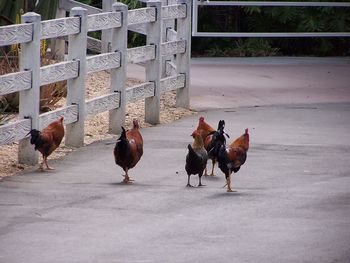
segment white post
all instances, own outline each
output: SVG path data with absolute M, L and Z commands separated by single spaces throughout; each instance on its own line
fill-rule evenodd
M 84 142 L 84 132 L 85 110 L 85 88 L 86 66 L 86 59 L 87 37 L 87 10 L 83 8 L 79 7 L 71 8 L 70 17 L 80 17 L 80 32 L 77 34 L 69 35 L 68 60 L 75 60 L 79 61 L 79 76 L 73 79 L 69 79 L 67 83 L 68 84 L 67 93 L 67 105 L 71 105 L 74 104 L 78 105 L 78 121 L 71 124 L 67 125 L 66 132 L 66 137 L 65 141 L 66 145 L 75 147 L 79 147 L 83 146 Z
M 33 37 L 31 42 L 21 43 L 20 62 L 20 71 L 31 70 L 32 74 L 32 85 L 31 89 L 25 90 L 19 92 L 19 118 L 31 118 L 31 129 L 39 129 L 40 91 L 40 50 L 41 28 L 41 16 L 33 12 L 29 12 L 21 16 L 22 23 L 32 23 L 33 27 Z M 38 163 L 38 156 L 30 142 L 29 138 L 25 138 L 19 142 L 18 162 L 24 164 L 34 165 Z
M 63 62 L 65 54 L 65 49 L 66 45 L 65 44 L 65 40 L 61 39 L 55 39 L 57 40 L 53 40 L 51 46 L 52 52 L 56 59 Z M 63 9 L 59 7 L 58 6 L 56 14 L 56 18 L 64 18 L 66 14 L 66 11 Z
M 127 65 L 126 61 L 127 45 L 127 40 L 128 36 L 127 32 L 128 22 L 128 6 L 124 4 L 120 3 L 114 3 L 112 8 L 114 12 L 121 12 L 122 22 L 122 26 L 117 28 L 112 28 L 111 51 L 114 52 L 120 51 L 120 55 L 121 67 L 111 69 L 110 82 L 110 87 L 112 92 L 120 92 L 120 107 L 116 109 L 109 111 L 109 132 L 113 134 L 117 134 L 122 131 L 121 126 L 125 124 L 126 102 L 125 90 L 126 86 L 126 69 Z
M 168 29 L 174 29 L 175 25 L 175 19 L 170 19 L 172 20 L 163 20 L 162 23 L 163 33 L 162 31 L 163 37 L 162 41 L 165 42 L 169 41 L 167 36 L 168 34 Z M 162 74 L 161 76 L 162 78 L 167 77 L 166 72 L 166 65 L 167 61 L 173 61 L 174 59 L 174 55 L 170 55 L 168 56 L 163 56 L 162 59 Z M 176 4 L 176 0 L 168 0 L 167 3 L 163 4 L 163 6 L 174 4 Z
M 148 23 L 147 36 L 147 44 L 150 45 L 150 44 L 155 45 L 156 54 L 154 60 L 148 62 L 146 68 L 146 81 L 153 82 L 155 85 L 155 93 L 153 97 L 147 98 L 145 100 L 145 121 L 151 124 L 158 124 L 160 121 L 160 89 L 161 67 L 161 55 L 162 33 L 162 6 L 161 1 L 148 1 L 147 4 L 148 7 L 156 7 L 156 21 L 154 22 Z
M 101 53 L 105 53 L 110 51 L 109 50 L 108 48 L 111 41 L 111 29 L 105 29 L 107 30 L 102 30 L 101 39 L 102 44 L 101 45 Z M 108 12 L 112 11 L 112 6 L 115 1 L 116 0 L 103 0 L 102 3 L 102 8 L 103 12 Z
M 190 106 L 189 90 L 190 84 L 190 69 L 191 47 L 191 0 L 180 0 L 179 3 L 186 5 L 186 17 L 181 19 L 180 17 L 177 21 L 177 29 L 178 39 L 182 40 L 186 40 L 186 49 L 185 53 L 177 54 L 177 69 L 178 73 L 185 75 L 185 87 L 177 90 L 176 101 L 176 106 L 178 107 L 189 108 Z

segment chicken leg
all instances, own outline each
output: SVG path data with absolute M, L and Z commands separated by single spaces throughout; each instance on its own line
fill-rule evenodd
M 211 174 L 209 175 L 207 172 L 207 167 L 206 167 L 204 172 L 204 176 L 215 176 L 214 174 L 214 170 L 215 164 L 216 163 L 214 159 L 212 162 L 212 167 Z
M 214 160 L 212 160 L 212 170 L 210 176 L 216 176 L 214 174 L 214 170 L 216 161 Z
M 190 175 L 188 175 L 188 182 L 186 186 L 187 187 L 193 187 L 190 183 Z
M 43 160 L 40 164 L 38 170 L 43 171 L 44 171 L 44 165 L 45 165 L 47 170 L 54 170 L 54 168 L 49 167 L 47 161 L 47 157 L 45 156 L 43 156 Z
M 206 185 L 203 185 L 201 181 L 202 175 L 199 175 L 199 182 L 198 187 L 204 186 Z
M 47 168 L 47 170 L 54 170 L 54 168 L 50 167 L 49 166 L 47 160 L 47 156 L 44 156 L 43 159 L 43 164 L 44 162 Z
M 236 190 L 232 190 L 231 185 L 231 179 L 229 174 L 226 178 L 227 192 L 236 192 Z
M 123 183 L 132 183 L 130 182 L 135 181 L 130 177 L 129 177 L 128 173 L 128 169 L 127 168 L 123 171 L 125 171 L 124 180 L 123 178 Z

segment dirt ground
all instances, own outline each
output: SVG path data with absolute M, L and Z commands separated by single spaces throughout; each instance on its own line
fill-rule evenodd
M 18 142 L 11 143 L 13 144 L 0 146 L 0 179 L 7 176 L 13 175 L 20 171 L 25 170 L 33 169 L 33 166 L 18 164 L 17 151 L 18 153 Z M 115 135 L 108 134 L 108 112 L 104 112 L 86 120 L 85 125 L 85 144 L 87 145 L 100 140 L 115 138 Z M 184 116 L 195 114 L 195 112 L 190 110 L 175 107 L 175 102 L 176 92 L 167 92 L 161 96 L 161 123 L 168 123 L 183 117 Z M 107 93 L 109 88 L 109 74 L 104 71 L 88 75 L 86 81 L 87 88 L 86 95 L 86 99 L 88 99 L 102 95 Z M 136 102 L 127 104 L 126 122 L 125 126 L 130 129 L 132 118 L 138 118 L 142 128 L 152 126 L 149 124 L 144 122 L 144 100 L 140 100 Z M 53 159 L 59 159 L 73 151 L 75 149 L 64 145 L 64 138 L 60 146 L 49 158 L 49 162 Z M 128 87 L 136 85 L 142 82 L 136 79 L 128 79 L 127 84 Z M 61 107 L 65 105 L 65 99 L 63 98 L 58 102 L 57 107 Z M 41 163 L 41 156 L 39 160 Z

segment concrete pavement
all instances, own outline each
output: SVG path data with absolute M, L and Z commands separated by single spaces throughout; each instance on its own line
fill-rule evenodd
M 34 171 L 7 178 L 0 183 L 0 262 L 223 262 L 275 263 L 315 262 L 322 263 L 335 262 L 350 263 L 350 99 L 335 101 L 331 96 L 328 102 L 313 101 L 308 103 L 295 102 L 286 104 L 281 103 L 262 105 L 235 106 L 214 110 L 204 104 L 195 107 L 207 109 L 197 115 L 191 116 L 166 125 L 160 125 L 142 130 L 145 142 L 143 156 L 138 166 L 130 171 L 136 182 L 131 185 L 120 184 L 122 170 L 114 164 L 112 153 L 115 141 L 95 143 L 71 153 L 68 157 L 54 162 L 55 171 L 42 173 Z M 205 116 L 209 123 L 215 125 L 219 119 L 225 119 L 227 131 L 232 138 L 239 136 L 247 126 L 250 130 L 251 142 L 247 162 L 233 178 L 233 185 L 238 193 L 225 193 L 223 174 L 217 170 L 217 177 L 202 179 L 206 187 L 190 189 L 185 187 L 187 180 L 184 167 L 187 144 L 191 142 L 190 134 L 197 124 L 199 115 Z M 192 86 L 204 77 L 192 69 Z M 340 84 L 350 89 L 345 74 Z M 197 177 L 192 177 L 192 183 L 197 185 Z

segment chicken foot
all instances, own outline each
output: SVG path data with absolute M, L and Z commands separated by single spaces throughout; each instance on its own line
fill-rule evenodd
M 231 185 L 231 181 L 230 174 L 227 178 L 226 176 L 226 185 L 224 187 L 227 185 L 227 192 L 236 192 L 236 190 L 232 190 Z
M 47 157 L 43 156 L 43 160 L 40 164 L 38 169 L 41 171 L 44 171 L 44 165 L 45 165 L 47 170 L 54 170 L 54 168 L 49 167 L 48 163 L 47 162 Z
M 128 169 L 125 169 L 125 175 L 122 176 L 124 176 L 123 183 L 132 183 L 130 182 L 134 181 L 128 174 Z
M 43 157 L 43 161 L 45 164 L 47 168 L 47 170 L 54 170 L 54 168 L 50 167 L 49 166 L 47 161 L 47 157 L 45 157 L 47 156 Z
M 201 181 L 202 177 L 202 175 L 200 175 L 199 178 L 199 182 L 198 187 L 204 186 L 206 185 L 203 185 Z
M 190 175 L 188 175 L 188 182 L 186 186 L 187 187 L 193 187 L 190 183 Z

